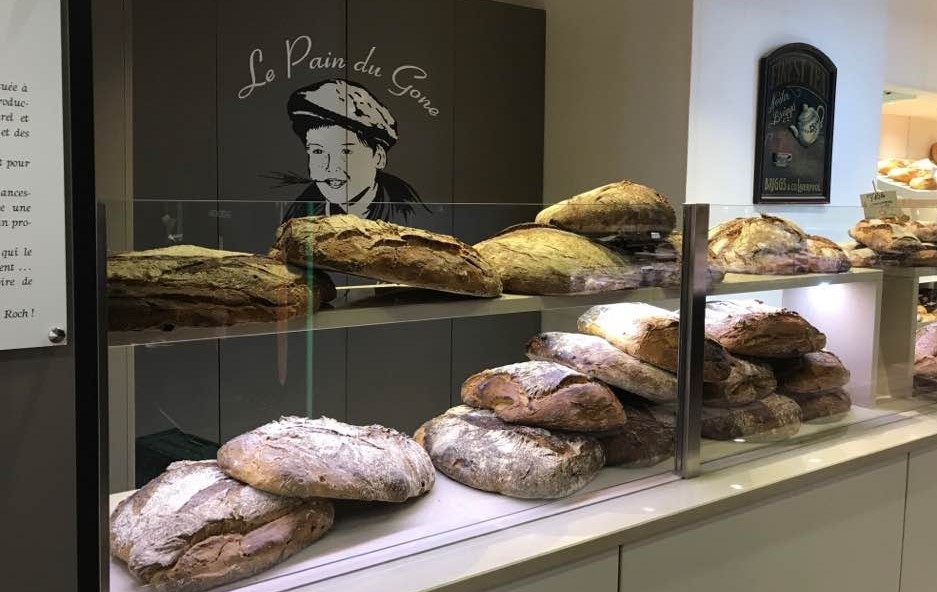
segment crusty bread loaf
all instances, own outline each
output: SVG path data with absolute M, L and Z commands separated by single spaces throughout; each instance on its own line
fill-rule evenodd
M 880 254 L 886 254 L 905 255 L 924 248 L 923 243 L 905 226 L 908 218 L 887 218 L 885 219 L 868 219 L 860 221 L 849 230 L 849 235 L 856 241 Z
M 774 368 L 778 383 L 778 392 L 786 395 L 795 394 L 812 394 L 837 390 L 849 383 L 850 377 L 850 372 L 836 355 L 831 352 L 824 350 L 785 360 L 772 360 L 771 363 Z
M 925 244 L 923 249 L 911 253 L 902 259 L 901 264 L 908 267 L 937 267 L 937 246 L 930 244 Z
M 654 401 L 663 402 L 673 402 L 676 397 L 676 375 L 645 362 L 620 350 L 601 337 L 576 333 L 548 332 L 539 334 L 530 340 L 527 345 L 527 356 L 532 360 L 545 360 L 562 364 L 593 378 Z
M 293 264 L 331 270 L 416 287 L 480 297 L 495 297 L 501 294 L 501 282 L 496 272 L 472 247 L 451 236 L 350 215 L 295 217 L 278 227 L 276 241 L 270 255 Z
M 578 330 L 583 333 L 602 337 L 619 349 L 641 360 L 671 372 L 677 372 L 678 334 L 679 317 L 675 313 L 643 303 L 621 303 L 619 304 L 594 306 L 581 315 L 578 321 Z M 727 352 L 711 338 L 707 338 L 704 344 L 704 380 L 714 382 L 728 379 L 733 362 Z
M 778 385 L 771 367 L 764 363 L 734 357 L 731 373 L 726 380 L 717 382 L 704 382 L 703 389 L 703 404 L 710 407 L 737 407 L 746 405 L 774 393 Z
M 576 234 L 537 224 L 522 224 L 507 229 L 495 236 L 475 245 L 477 250 L 502 278 L 505 292 L 523 294 L 585 294 L 641 287 L 644 280 L 642 268 L 626 257 L 598 243 Z
M 706 306 L 706 332 L 732 354 L 769 358 L 790 358 L 821 350 L 826 344 L 826 336 L 817 329 L 795 311 L 769 306 L 758 300 L 709 301 Z
M 709 231 L 709 244 L 718 262 L 729 272 L 759 274 L 793 274 L 810 272 L 808 252 L 808 235 L 794 223 L 779 217 L 762 214 L 760 216 L 747 218 L 737 218 L 718 225 Z
M 841 273 L 849 271 L 851 267 L 850 259 L 840 246 L 827 238 L 815 235 L 808 235 L 806 242 L 806 251 L 804 255 L 806 261 L 805 266 L 810 273 Z
M 625 414 L 617 398 L 607 386 L 563 365 L 548 361 L 529 361 L 483 371 L 468 378 L 462 385 L 461 396 L 464 403 L 473 407 L 490 409 L 506 422 L 560 430 L 592 432 L 613 429 L 624 424 L 626 420 Z
M 565 230 L 590 236 L 616 236 L 639 242 L 656 240 L 674 230 L 676 219 L 675 211 L 666 198 L 654 189 L 628 180 L 608 184 L 556 203 L 541 211 L 536 218 L 536 223 L 552 225 Z
M 592 480 L 606 461 L 602 448 L 594 438 L 572 434 L 552 433 L 547 430 L 503 422 L 490 410 L 459 406 L 425 423 L 413 436 L 428 452 L 436 467 L 447 476 L 473 488 L 525 499 L 556 499 L 572 494 Z
M 744 439 L 751 442 L 762 442 L 782 440 L 795 435 L 800 429 L 802 422 L 802 413 L 800 408 L 791 398 L 774 394 L 759 400 L 746 406 L 727 409 L 704 407 L 702 419 L 702 435 L 706 438 L 721 440 Z
M 107 264 L 108 290 L 108 324 L 110 330 L 119 331 L 158 328 L 166 331 L 185 326 L 224 326 L 247 322 L 261 322 L 282 320 L 306 314 L 309 306 L 316 311 L 320 304 L 335 298 L 335 287 L 326 274 L 316 274 L 308 287 L 302 269 L 289 266 L 270 258 L 244 253 L 222 251 L 187 245 L 110 255 Z
M 622 401 L 628 420 L 625 425 L 614 431 L 597 435 L 598 439 L 605 453 L 606 466 L 618 466 L 624 468 L 642 468 L 656 465 L 672 457 L 675 449 L 675 420 L 672 412 L 668 409 L 650 405 L 633 396 L 622 395 Z
M 937 243 L 937 222 L 931 221 L 908 220 L 904 225 L 906 229 L 922 242 L 927 243 Z
M 214 461 L 184 461 L 171 464 L 165 472 L 119 504 L 111 516 L 110 537 L 112 555 L 127 563 L 133 574 L 154 590 L 178 592 L 198 592 L 253 575 L 284 560 L 319 538 L 331 527 L 334 513 L 331 503 L 324 500 L 305 500 L 278 496 L 258 490 L 229 478 L 221 472 Z
M 882 263 L 881 259 L 877 252 L 854 241 L 838 243 L 848 257 L 852 267 L 861 268 L 872 268 L 879 267 Z
M 833 389 L 835 390 L 819 393 L 806 393 L 788 394 L 787 396 L 793 400 L 800 406 L 804 422 L 824 423 L 841 421 L 846 413 L 850 410 L 852 404 L 849 396 L 843 389 Z
M 298 417 L 284 417 L 236 437 L 225 444 L 218 451 L 218 465 L 230 476 L 265 491 L 282 495 L 305 498 L 317 497 L 373 501 L 400 502 L 427 493 L 434 485 L 435 473 L 429 457 L 410 437 L 383 426 L 353 426 L 327 418 L 313 419 Z

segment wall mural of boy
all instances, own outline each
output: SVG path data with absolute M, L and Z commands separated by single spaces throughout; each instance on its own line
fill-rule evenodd
M 280 185 L 307 184 L 306 188 L 288 209 L 283 219 L 314 215 L 352 214 L 364 217 L 405 223 L 417 206 L 425 207 L 417 192 L 409 183 L 385 171 L 388 160 L 388 153 L 398 140 L 397 122 L 392 113 L 363 86 L 343 79 L 327 79 L 298 89 L 291 94 L 287 103 L 287 110 L 294 132 L 307 153 L 308 176 L 291 173 L 277 173 L 269 176 L 279 181 Z

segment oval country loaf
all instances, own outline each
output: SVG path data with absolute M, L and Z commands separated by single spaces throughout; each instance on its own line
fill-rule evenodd
M 605 453 L 606 466 L 618 466 L 624 468 L 642 468 L 656 465 L 672 457 L 675 449 L 675 420 L 672 412 L 668 409 L 650 405 L 632 396 L 622 395 L 622 403 L 628 417 L 626 424 L 617 430 L 596 435 Z
M 743 406 L 774 393 L 777 387 L 777 382 L 771 367 L 764 363 L 734 357 L 731 373 L 725 381 L 715 382 L 703 382 L 703 404 L 712 407 L 734 407 Z
M 799 405 L 788 397 L 773 394 L 746 406 L 726 409 L 703 407 L 702 420 L 702 436 L 709 439 L 724 440 L 744 439 L 750 442 L 766 442 L 782 440 L 796 435 L 802 424 L 802 413 Z
M 600 337 L 576 333 L 546 332 L 532 338 L 527 345 L 527 356 L 532 360 L 552 361 L 569 367 L 590 377 L 653 401 L 672 402 L 676 399 L 676 375 L 640 360 L 622 351 Z
M 679 319 L 675 313 L 643 303 L 622 303 L 609 305 L 598 305 L 587 310 L 578 320 L 578 331 L 603 338 L 614 346 L 639 359 L 670 372 L 677 372 L 678 332 Z M 707 337 L 704 346 L 704 381 L 717 382 L 728 378 L 732 368 L 732 358 L 718 343 Z
M 727 272 L 755 274 L 792 274 L 808 272 L 807 245 L 808 236 L 794 223 L 779 217 L 762 214 L 756 217 L 732 219 L 709 230 L 709 245 L 715 256 L 718 263 L 722 264 Z
M 129 252 L 109 256 L 107 262 L 108 296 L 108 324 L 111 331 L 140 330 L 158 328 L 166 331 L 185 326 L 224 326 L 247 322 L 267 322 L 305 315 L 311 302 L 313 312 L 323 303 L 335 299 L 335 288 L 328 276 L 321 273 L 315 275 L 310 291 L 303 269 L 285 265 L 277 260 L 252 254 L 222 251 L 187 245 Z
M 475 245 L 479 253 L 500 275 L 506 293 L 547 295 L 586 294 L 641 287 L 645 278 L 640 265 L 635 264 L 622 255 L 598 243 L 576 234 L 537 224 L 523 224 L 508 228 L 497 235 Z
M 432 463 L 424 450 L 406 435 L 382 426 L 354 426 L 325 417 L 314 420 L 300 417 L 283 417 L 232 439 L 221 447 L 218 453 L 218 465 L 228 475 L 262 490 L 281 495 L 305 498 L 316 497 L 372 501 L 401 502 L 427 493 L 434 486 L 435 474 Z
M 905 255 L 923 249 L 924 245 L 905 225 L 907 219 L 903 218 L 868 219 L 862 220 L 849 230 L 849 235 L 856 241 L 880 254 Z
M 620 426 L 626 422 L 625 414 L 617 398 L 607 386 L 563 365 L 547 361 L 529 361 L 486 370 L 469 377 L 462 385 L 461 396 L 464 403 L 473 407 L 492 409 L 499 418 L 507 422 L 559 430 L 578 431 L 602 431 Z
M 821 350 L 826 344 L 826 336 L 794 311 L 769 306 L 758 300 L 730 300 L 707 302 L 705 324 L 707 333 L 728 351 L 733 354 L 767 358 L 790 358 Z
M 848 257 L 852 267 L 861 268 L 874 268 L 880 266 L 883 262 L 878 254 L 873 250 L 854 241 L 850 241 L 839 244 Z
M 903 226 L 922 242 L 927 243 L 937 243 L 937 222 L 933 221 L 927 221 L 909 220 Z
M 849 396 L 843 389 L 835 389 L 831 391 L 819 393 L 806 393 L 788 394 L 787 396 L 793 400 L 801 407 L 803 422 L 830 423 L 840 421 L 850 409 L 852 404 Z
M 574 233 L 597 237 L 616 236 L 640 242 L 656 240 L 673 231 L 676 223 L 675 211 L 666 198 L 654 189 L 628 180 L 599 187 L 559 202 L 544 209 L 536 217 L 536 223 L 551 225 Z
M 278 228 L 276 242 L 271 255 L 293 264 L 335 271 L 379 280 L 452 293 L 482 297 L 495 297 L 501 294 L 501 281 L 494 269 L 470 246 L 451 236 L 403 226 L 379 220 L 370 220 L 351 215 L 332 215 L 289 219 Z
M 817 352 L 809 353 L 801 357 L 784 360 L 771 360 L 778 382 L 778 392 L 786 395 L 795 394 L 814 394 L 836 390 L 846 385 L 850 380 L 850 372 L 836 355 L 828 351 L 824 350 Z
M 806 260 L 804 265 L 809 273 L 843 273 L 849 271 L 852 266 L 849 257 L 839 245 L 827 238 L 815 235 L 808 235 L 806 242 L 806 251 L 804 256 Z
M 546 430 L 503 422 L 490 410 L 459 406 L 427 422 L 419 428 L 414 437 L 428 452 L 436 467 L 447 476 L 465 485 L 478 489 L 524 499 L 553 499 L 565 497 L 579 490 L 592 480 L 605 463 L 604 451 L 594 438 L 574 434 L 552 433 Z
M 261 491 L 227 477 L 213 461 L 182 461 L 171 464 L 165 472 L 119 504 L 111 516 L 110 537 L 112 555 L 127 563 L 132 573 L 153 590 L 179 592 L 199 592 L 253 575 L 281 562 L 321 537 L 332 525 L 334 511 L 330 502 L 323 500 L 304 500 L 279 496 Z

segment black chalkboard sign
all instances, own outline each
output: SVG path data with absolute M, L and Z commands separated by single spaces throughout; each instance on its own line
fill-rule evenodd
M 829 203 L 837 67 L 824 53 L 809 44 L 796 43 L 780 47 L 761 59 L 755 160 L 754 203 Z

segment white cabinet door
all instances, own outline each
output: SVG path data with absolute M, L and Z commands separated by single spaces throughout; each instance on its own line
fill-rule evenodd
M 715 518 L 698 526 L 666 535 L 650 543 L 622 548 L 620 592 L 822 592 L 837 591 L 860 592 L 897 592 L 898 586 L 907 461 L 898 461 L 817 487 L 776 498 L 742 511 Z
M 937 562 L 934 555 L 937 550 L 937 449 L 913 454 L 911 458 L 908 476 L 908 489 L 901 587 L 901 592 L 933 592 L 937 583 Z
M 559 567 L 553 570 L 511 584 L 487 590 L 487 592 L 618 592 L 618 570 L 619 554 L 616 547 L 603 554 L 578 562 Z

